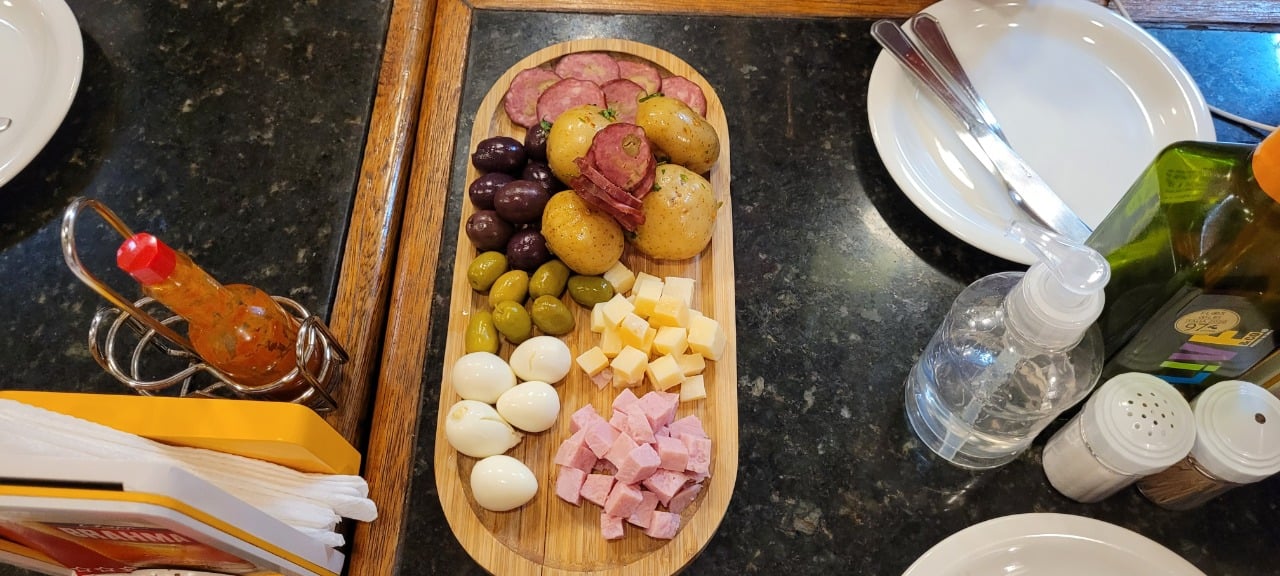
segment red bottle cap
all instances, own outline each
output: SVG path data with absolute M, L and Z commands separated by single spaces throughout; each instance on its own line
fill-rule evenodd
M 150 285 L 162 282 L 168 278 L 176 266 L 176 256 L 174 250 L 149 233 L 142 232 L 136 234 L 124 242 L 117 251 L 117 265 L 143 285 Z

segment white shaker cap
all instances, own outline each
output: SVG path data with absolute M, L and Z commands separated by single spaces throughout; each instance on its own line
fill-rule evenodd
M 1220 479 L 1241 484 L 1256 482 L 1280 472 L 1280 399 L 1261 387 L 1245 381 L 1232 380 L 1220 382 L 1208 388 L 1192 401 L 1197 432 L 1197 437 L 1191 454 L 1203 469 Z
M 1134 372 L 1117 375 L 1103 384 L 1087 402 L 1082 414 L 1083 433 L 1095 455 L 1106 464 L 1117 471 L 1131 475 L 1146 475 L 1161 471 L 1184 458 L 1193 447 L 1197 435 L 1192 409 L 1178 391 L 1165 381 L 1152 375 Z

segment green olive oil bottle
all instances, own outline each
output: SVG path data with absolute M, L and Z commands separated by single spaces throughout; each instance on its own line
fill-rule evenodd
M 1160 153 L 1085 243 L 1107 258 L 1113 272 L 1099 322 L 1108 358 L 1101 379 L 1132 371 L 1153 374 L 1173 384 L 1190 397 L 1214 382 L 1237 378 L 1277 349 L 1276 329 L 1280 329 L 1280 135 L 1272 134 L 1258 145 L 1193 142 L 1174 143 Z

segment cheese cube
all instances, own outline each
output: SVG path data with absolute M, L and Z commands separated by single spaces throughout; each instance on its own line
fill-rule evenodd
M 644 338 L 641 344 L 638 348 L 648 356 L 653 355 L 653 344 L 656 337 L 657 329 L 650 327 L 646 329 Z
M 607 357 L 611 358 L 616 357 L 623 347 L 622 341 L 619 332 L 617 328 L 612 326 L 606 326 L 601 334 L 599 346 Z
M 690 326 L 695 318 L 703 317 L 704 315 L 699 311 L 690 307 L 689 314 L 689 324 L 686 324 L 686 328 Z
M 600 347 L 596 345 L 577 357 L 576 362 L 589 376 L 594 376 L 600 372 L 609 365 L 609 359 Z
M 664 355 L 649 363 L 645 373 L 655 390 L 664 391 L 676 385 L 680 384 L 684 377 L 675 358 L 670 355 Z
M 607 271 L 601 276 L 612 285 L 616 294 L 624 294 L 631 290 L 636 280 L 636 275 L 619 260 Z
M 601 313 L 606 326 L 618 326 L 627 314 L 631 314 L 634 310 L 634 305 L 619 293 L 615 293 L 614 297 L 608 301 L 604 303 Z
M 642 349 L 646 332 L 650 328 L 648 322 L 633 313 L 626 315 L 618 326 L 618 332 L 624 345 Z
M 686 327 L 689 320 L 689 308 L 678 296 L 668 296 L 664 295 L 657 301 L 649 318 L 650 324 L 658 326 Z
M 592 308 L 590 319 L 590 328 L 593 333 L 602 333 L 606 324 L 603 313 L 605 303 L 597 303 Z
M 703 375 L 699 374 L 687 378 L 682 382 L 680 390 L 680 401 L 683 402 L 706 398 L 705 383 Z
M 635 298 L 635 313 L 642 317 L 647 318 L 652 314 L 655 306 L 662 295 L 663 285 L 662 280 L 656 277 L 647 275 L 639 276 L 633 289 L 633 295 Z
M 678 277 L 670 277 L 665 277 L 662 297 L 675 297 L 681 300 L 686 307 L 692 307 L 693 302 L 694 284 L 694 280 L 690 278 Z
M 726 337 L 719 323 L 710 318 L 703 316 L 690 321 L 688 340 L 690 349 L 710 360 L 717 360 L 722 356 L 726 342 Z
M 703 373 L 706 366 L 704 357 L 700 354 L 694 353 L 692 354 L 681 354 L 677 356 L 677 361 L 681 367 L 685 376 L 690 376 Z
M 653 344 L 653 350 L 661 354 L 683 354 L 687 348 L 687 328 L 679 327 L 662 326 L 657 328 Z
M 648 356 L 636 348 L 628 346 L 623 348 L 613 360 L 610 365 L 614 373 L 614 384 L 618 385 L 619 381 L 623 382 L 625 386 L 631 386 L 639 383 L 643 377 L 648 366 Z

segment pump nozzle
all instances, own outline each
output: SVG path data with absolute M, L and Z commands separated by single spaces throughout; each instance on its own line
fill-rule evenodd
M 1038 257 L 1039 262 L 1033 265 L 1010 296 L 1008 307 L 1011 323 L 1023 335 L 1050 348 L 1068 347 L 1075 344 L 1101 313 L 1103 302 L 1102 291 L 1110 277 L 1110 268 L 1107 262 L 1098 252 L 1033 224 L 1015 221 L 1009 227 L 1007 235 L 1016 239 Z

